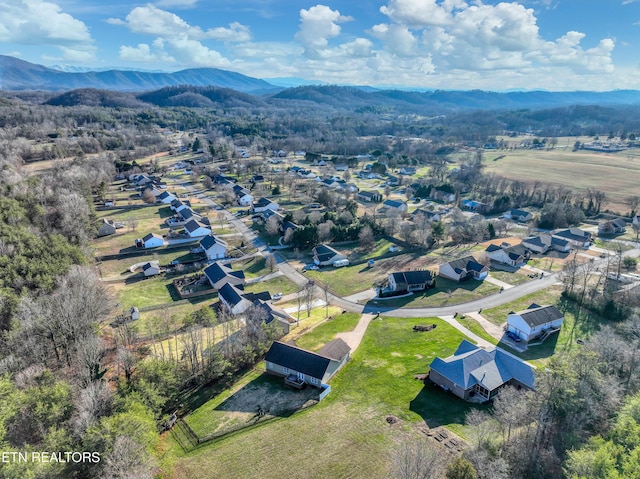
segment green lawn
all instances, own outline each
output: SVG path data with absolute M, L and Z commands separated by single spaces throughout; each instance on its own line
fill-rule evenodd
M 287 294 L 297 292 L 297 286 L 286 277 L 284 276 L 280 276 L 266 281 L 262 281 L 246 285 L 244 291 L 249 292 L 256 293 L 264 291 L 268 291 L 272 294 L 279 293 Z
M 132 274 L 129 270 L 130 266 L 141 262 L 158 260 L 161 266 L 169 264 L 173 261 L 177 260 L 183 263 L 200 259 L 204 259 L 202 255 L 194 255 L 189 252 L 189 246 L 182 248 L 168 249 L 164 248 L 153 250 L 149 250 L 149 254 L 143 256 L 129 257 L 121 259 L 104 261 L 99 264 L 99 268 L 103 279 L 122 279 Z
M 141 308 L 163 304 L 171 303 L 176 300 L 180 299 L 172 284 L 171 280 L 165 278 L 163 274 L 157 277 L 132 282 L 128 284 L 121 284 L 113 285 L 120 303 L 125 309 L 134 306 Z
M 307 478 L 345 477 L 356 479 L 388 477 L 391 462 L 389 454 L 397 440 L 405 435 L 412 425 L 425 421 L 432 427 L 447 425 L 458 431 L 465 415 L 473 406 L 433 386 L 425 386 L 413 378 L 414 374 L 427 372 L 429 362 L 436 356 L 445 357 L 453 353 L 463 337 L 458 331 L 436 318 L 399 319 L 386 318 L 371 323 L 362 343 L 345 368 L 331 381 L 332 391 L 326 399 L 317 405 L 286 418 L 228 436 L 185 453 L 172 438 L 174 433 L 165 437 L 166 463 L 173 465 L 162 477 L 171 478 L 187 477 L 212 478 L 259 478 L 264 479 L 288 477 Z M 437 328 L 428 333 L 414 333 L 412 326 L 426 322 L 437 324 Z M 389 426 L 384 419 L 390 414 L 400 418 L 400 425 Z M 201 420 L 207 422 L 211 418 L 197 410 L 192 416 L 202 414 Z
M 490 276 L 507 283 L 513 285 L 517 285 L 531 280 L 526 273 L 522 271 L 511 272 L 492 270 L 491 269 Z
M 361 317 L 360 313 L 346 313 L 336 315 L 332 318 L 320 324 L 299 338 L 296 343 L 299 347 L 310 350 L 315 351 L 319 349 L 328 342 L 336 338 L 337 333 L 350 331 L 354 329 Z

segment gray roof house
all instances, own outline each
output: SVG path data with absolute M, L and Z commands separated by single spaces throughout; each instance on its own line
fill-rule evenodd
M 559 230 L 554 233 L 553 236 L 569 241 L 569 242 L 573 247 L 586 249 L 590 247 L 592 238 L 592 236 L 590 232 L 582 230 L 578 228 L 566 228 L 568 229 Z
M 204 251 L 206 255 L 208 260 L 222 259 L 222 258 L 226 257 L 228 245 L 225 241 L 212 235 L 208 235 L 210 236 L 206 236 L 200 240 L 200 246 Z
M 627 222 L 622 218 L 616 218 L 616 219 L 600 223 L 598 226 L 598 233 L 601 235 L 609 235 L 622 234 L 626 232 Z
M 388 280 L 390 289 L 395 292 L 404 292 L 423 291 L 433 286 L 435 282 L 435 278 L 432 272 L 427 270 L 395 272 L 389 275 Z
M 528 342 L 537 337 L 546 337 L 547 335 L 558 331 L 563 324 L 564 316 L 555 306 L 550 305 L 544 306 L 540 306 L 534 303 L 530 305 L 527 309 L 517 312 L 509 312 L 507 319 L 507 330 L 515 334 L 523 340 Z
M 511 209 L 502 215 L 506 219 L 510 219 L 514 221 L 523 222 L 530 221 L 533 217 L 531 213 L 524 210 L 515 209 Z
M 346 257 L 333 248 L 325 244 L 320 244 L 313 248 L 313 259 L 315 264 L 319 266 L 323 266 L 332 265 L 336 261 L 346 259 Z
M 206 236 L 211 234 L 211 228 L 198 220 L 190 219 L 184 226 L 185 231 L 189 237 L 194 238 L 199 237 Z
M 543 254 L 550 250 L 550 249 L 561 252 L 569 252 L 571 247 L 569 241 L 564 239 L 546 234 L 543 234 L 524 238 L 521 243 L 524 247 L 533 252 Z
M 266 369 L 267 373 L 285 378 L 285 383 L 295 387 L 302 387 L 305 383 L 317 387 L 327 382 L 349 359 L 350 348 L 340 338 L 326 345 L 317 353 L 311 352 L 290 344 L 277 341 L 272 344 L 265 357 Z
M 493 261 L 515 267 L 519 267 L 525 264 L 531 255 L 528 249 L 521 244 L 512 246 L 507 244 L 504 244 L 500 246 L 492 244 L 486 248 L 485 252 L 489 258 Z
M 401 213 L 406 213 L 408 209 L 408 206 L 406 202 L 388 199 L 382 203 L 382 207 L 386 209 L 399 211 Z
M 227 281 L 218 291 L 218 297 L 220 301 L 227 309 L 230 313 L 236 315 L 244 313 L 253 303 L 253 302 L 243 296 L 243 291 L 228 282 Z
M 463 399 L 483 402 L 494 397 L 504 385 L 510 385 L 531 390 L 535 389 L 535 381 L 533 369 L 530 365 L 511 355 L 497 348 L 483 349 L 463 339 L 453 355 L 443 359 L 436 357 L 430 365 L 428 379 L 435 384 Z
M 235 271 L 231 268 L 225 265 L 218 263 L 214 263 L 206 268 L 205 268 L 204 273 L 212 287 L 219 290 L 225 284 L 229 283 L 233 285 L 242 287 L 245 283 L 245 273 L 241 270 Z
M 471 278 L 481 280 L 486 279 L 490 268 L 480 263 L 472 256 L 467 256 L 462 258 L 439 265 L 439 275 L 445 278 L 460 282 Z

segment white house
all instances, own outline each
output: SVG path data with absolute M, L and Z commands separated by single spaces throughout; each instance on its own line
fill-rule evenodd
M 564 239 L 546 234 L 542 234 L 540 235 L 524 238 L 521 243 L 524 247 L 536 253 L 544 254 L 551 249 L 560 252 L 569 252 L 571 247 L 569 241 Z
M 145 248 L 152 248 L 159 247 L 164 245 L 164 241 L 163 237 L 155 233 L 149 233 L 140 240 L 135 241 L 137 246 L 141 245 Z
M 206 236 L 200 240 L 200 246 L 206 254 L 208 260 L 213 260 L 225 258 L 227 253 L 227 243 L 224 241 L 212 235 L 208 235 L 210 236 Z
M 142 271 L 145 277 L 153 276 L 159 274 L 160 272 L 159 262 L 157 261 L 152 261 L 145 263 L 142 267 Z
M 164 204 L 170 204 L 175 200 L 178 198 L 174 195 L 166 191 L 165 191 L 160 193 L 160 194 L 156 196 L 156 200 L 161 202 Z
M 526 247 L 521 244 L 512 246 L 507 243 L 500 246 L 492 244 L 486 248 L 485 252 L 490 259 L 496 262 L 508 265 L 514 267 L 519 267 L 524 265 L 529 258 L 530 254 Z
M 254 199 L 252 195 L 250 194 L 250 190 L 239 185 L 234 185 L 232 189 L 236 198 L 238 205 L 243 206 L 251 206 Z
M 194 238 L 210 235 L 212 231 L 208 226 L 196 220 L 192 219 L 193 220 L 188 221 L 184 226 L 185 231 L 189 237 Z
M 254 202 L 252 208 L 254 213 L 261 213 L 267 210 L 276 211 L 279 209 L 279 205 L 276 203 L 266 198 L 260 198 L 255 204 Z
M 592 236 L 590 232 L 582 230 L 578 228 L 566 228 L 568 229 L 558 230 L 552 236 L 568 241 L 572 247 L 583 249 L 587 249 L 591 246 Z
M 234 271 L 231 267 L 218 263 L 214 263 L 204 269 L 204 273 L 212 287 L 219 290 L 226 284 L 229 283 L 238 287 L 243 287 L 246 283 L 244 272 L 241 270 Z
M 407 212 L 408 206 L 406 202 L 388 199 L 382 203 L 382 207 L 390 211 L 397 211 L 403 214 Z
M 243 296 L 243 292 L 233 285 L 227 282 L 218 291 L 218 296 L 220 301 L 230 313 L 236 315 L 244 313 L 253 303 Z
M 563 314 L 553 305 L 541 306 L 532 303 L 527 309 L 517 312 L 509 312 L 507 319 L 507 330 L 521 338 L 524 341 L 529 341 L 546 333 L 556 332 L 562 326 L 564 318 Z
M 533 217 L 531 213 L 523 210 L 515 209 L 511 209 L 502 215 L 506 219 L 510 219 L 514 221 L 522 222 L 526 222 L 530 221 Z

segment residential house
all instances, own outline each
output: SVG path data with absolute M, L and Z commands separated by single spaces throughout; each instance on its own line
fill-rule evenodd
M 97 236 L 100 237 L 115 234 L 117 229 L 115 224 L 113 220 L 109 219 L 103 218 L 98 231 Z
M 142 267 L 142 271 L 145 277 L 148 277 L 156 275 L 160 273 L 159 261 L 152 261 L 145 263 Z
M 468 256 L 439 265 L 439 276 L 459 282 L 474 278 L 472 279 L 482 280 L 486 278 L 489 271 L 488 267 L 480 263 L 472 256 Z
M 392 211 L 397 211 L 402 214 L 406 213 L 408 209 L 408 206 L 406 202 L 388 199 L 382 203 L 382 208 Z
M 412 175 L 416 174 L 416 168 L 414 167 L 402 167 L 404 168 L 400 169 L 399 173 L 403 175 Z
M 573 247 L 583 249 L 587 249 L 590 247 L 592 240 L 592 236 L 590 232 L 579 229 L 574 227 L 556 231 L 553 236 L 569 241 L 570 245 Z
M 243 314 L 253 303 L 252 301 L 245 297 L 244 292 L 229 282 L 225 282 L 218 290 L 218 298 L 230 314 L 236 315 Z
M 517 209 L 511 209 L 506 212 L 503 215 L 504 218 L 519 222 L 527 222 L 533 219 L 532 213 L 523 210 Z
M 200 237 L 210 235 L 212 232 L 210 227 L 201 222 L 197 220 L 191 219 L 184 225 L 184 229 L 187 235 L 192 238 Z
M 524 238 L 521 243 L 524 247 L 535 253 L 545 254 L 550 250 L 561 252 L 569 252 L 571 247 L 569 241 L 567 240 L 546 234 L 538 235 Z
M 233 191 L 237 201 L 238 205 L 243 206 L 251 206 L 253 202 L 253 196 L 251 195 L 249 190 L 239 185 L 233 185 Z
M 253 203 L 252 209 L 253 213 L 262 213 L 267 210 L 276 211 L 279 209 L 279 205 L 276 203 L 266 198 L 262 197 L 257 202 Z
M 456 197 L 455 193 L 450 192 L 434 188 L 433 188 L 428 196 L 432 199 L 444 203 L 451 203 L 455 201 Z
M 164 204 L 170 204 L 175 200 L 178 198 L 174 195 L 166 191 L 162 192 L 156 196 L 156 200 L 159 201 Z
M 504 243 L 500 246 L 492 244 L 486 248 L 485 252 L 490 259 L 495 262 L 508 265 L 514 267 L 518 267 L 523 266 L 530 257 L 530 253 L 525 246 L 521 244 L 512 246 L 507 243 Z
M 149 233 L 140 240 L 136 240 L 136 246 L 140 247 L 149 248 L 159 247 L 164 245 L 164 240 L 162 236 L 158 234 L 154 233 Z
M 228 245 L 225 241 L 212 235 L 208 235 L 210 236 L 206 236 L 200 240 L 200 246 L 206 254 L 208 260 L 215 260 L 225 258 L 227 254 Z
M 365 202 L 378 202 L 382 201 L 382 195 L 379 191 L 373 190 L 375 191 L 359 191 L 358 194 L 358 199 Z
M 400 183 L 400 179 L 397 177 L 393 175 L 388 175 L 387 177 L 386 184 L 390 186 L 398 186 Z
M 254 174 L 251 180 L 252 183 L 262 183 L 266 180 L 265 179 L 263 175 L 256 174 L 255 176 Z
M 616 218 L 616 219 L 600 223 L 598 226 L 598 231 L 599 235 L 612 235 L 623 234 L 626 232 L 627 222 L 622 218 Z
M 205 275 L 213 288 L 219 290 L 226 284 L 230 284 L 238 288 L 242 288 L 246 282 L 244 272 L 241 270 L 235 271 L 229 266 L 218 263 L 213 263 L 204 270 Z
M 313 260 L 316 265 L 321 266 L 325 266 L 332 265 L 334 262 L 342 260 L 347 259 L 346 257 L 333 248 L 325 244 L 320 244 L 313 248 Z
M 192 208 L 188 207 L 184 208 L 182 208 L 178 213 L 184 222 L 191 220 L 201 221 L 203 217 L 196 213 L 195 212 Z
M 416 271 L 395 272 L 390 274 L 388 278 L 389 289 L 394 292 L 401 293 L 419 291 L 423 291 L 432 287 L 435 285 L 435 278 L 432 272 L 427 270 L 420 270 Z
M 331 354 L 333 357 L 326 356 L 306 350 L 290 344 L 277 341 L 272 344 L 265 357 L 266 373 L 285 378 L 285 383 L 295 387 L 302 387 L 307 384 L 318 388 L 327 383 L 330 379 L 349 359 L 350 348 L 341 340 L 334 340 L 340 342 L 325 344 L 325 353 Z
M 475 200 L 471 200 L 467 199 L 467 200 L 462 201 L 461 206 L 466 209 L 472 211 L 478 211 L 483 209 L 486 205 L 483 203 Z
M 535 379 L 532 367 L 516 357 L 497 348 L 482 349 L 463 339 L 453 355 L 443 359 L 437 357 L 431 362 L 428 377 L 430 381 L 464 400 L 483 401 L 493 398 L 503 386 L 510 385 L 520 389 L 535 390 Z
M 510 312 L 507 317 L 507 330 L 521 338 L 522 340 L 527 342 L 542 335 L 545 336 L 553 332 L 557 332 L 563 324 L 564 316 L 554 305 L 540 306 L 534 303 L 530 305 L 527 309 L 517 312 Z
M 412 217 L 415 222 L 416 218 L 416 217 L 421 215 L 430 222 L 437 222 L 441 220 L 442 218 L 441 213 L 437 212 L 430 211 L 422 209 L 417 209 L 412 213 Z
M 275 323 L 281 329 L 284 334 L 288 334 L 291 328 L 291 325 L 297 323 L 296 319 L 284 310 L 274 305 L 269 301 L 260 299 L 254 302 L 254 306 L 255 306 L 261 309 L 265 312 L 265 318 L 264 320 L 265 324 L 270 324 Z

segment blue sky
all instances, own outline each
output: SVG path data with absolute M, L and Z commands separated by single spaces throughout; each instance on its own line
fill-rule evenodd
M 86 67 L 119 67 L 169 71 L 198 67 L 217 67 L 260 78 L 295 77 L 318 82 L 389 87 L 504 90 L 515 89 L 584 90 L 640 89 L 640 0 L 524 0 L 508 2 L 469 0 L 160 0 L 149 3 L 106 3 L 96 0 L 6 0 L 0 4 L 0 53 L 45 65 L 72 65 Z

